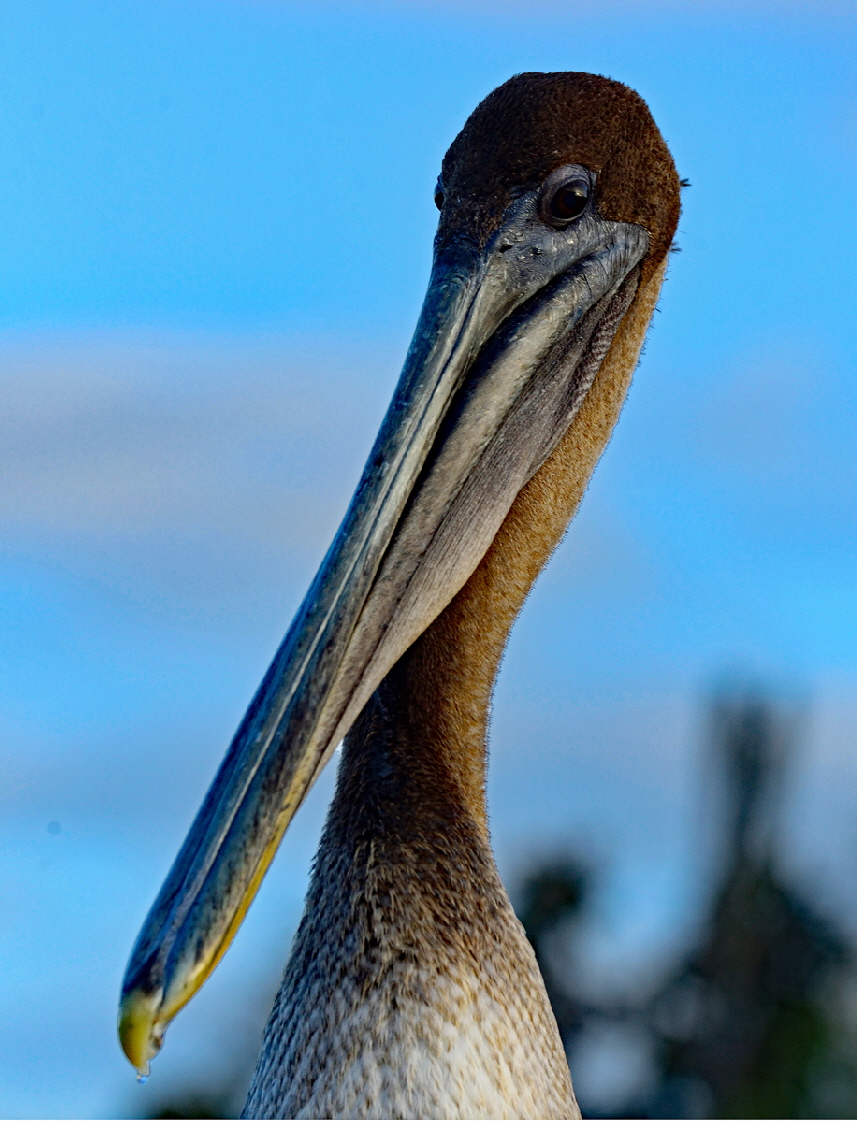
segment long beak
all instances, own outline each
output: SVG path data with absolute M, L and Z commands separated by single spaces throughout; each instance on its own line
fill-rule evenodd
M 439 245 L 423 309 L 398 387 L 342 525 L 236 735 L 134 947 L 123 986 L 118 1033 L 127 1057 L 142 1075 L 159 1048 L 167 1024 L 205 981 L 228 947 L 253 898 L 292 817 L 342 737 L 392 666 L 462 587 L 481 560 L 519 491 L 555 447 L 582 402 L 635 291 L 648 237 L 639 227 L 593 218 L 562 240 L 551 231 L 551 254 L 535 253 L 531 201 L 522 201 L 512 238 L 505 226 L 481 253 L 466 235 Z

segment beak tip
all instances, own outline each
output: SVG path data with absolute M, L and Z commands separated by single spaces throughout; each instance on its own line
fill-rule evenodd
M 163 1029 L 158 1019 L 160 1008 L 160 994 L 145 994 L 138 990 L 131 991 L 124 996 L 120 1005 L 118 1028 L 119 1041 L 126 1056 L 138 1073 L 138 1081 L 145 1082 L 149 1074 L 149 1062 L 160 1050 L 163 1033 Z

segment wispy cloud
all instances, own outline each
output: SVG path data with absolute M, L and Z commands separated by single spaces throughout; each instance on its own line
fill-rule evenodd
M 5 451 L 0 469 L 0 534 L 5 552 L 47 558 L 65 568 L 82 568 L 144 591 L 154 583 L 164 592 L 209 600 L 235 588 L 305 574 L 319 559 L 347 503 L 394 379 L 398 357 L 381 346 L 341 346 L 321 340 L 199 335 L 113 336 L 106 337 L 8 338 L 0 340 L 0 440 Z

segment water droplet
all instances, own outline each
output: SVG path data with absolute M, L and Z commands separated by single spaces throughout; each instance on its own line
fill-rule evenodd
M 141 1085 L 146 1084 L 149 1078 L 148 1074 L 137 1073 L 137 1082 Z

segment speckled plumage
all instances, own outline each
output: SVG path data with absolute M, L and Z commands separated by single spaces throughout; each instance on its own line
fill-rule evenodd
M 534 957 L 498 876 L 490 846 L 484 797 L 487 725 L 491 691 L 509 630 L 540 570 L 564 533 L 617 420 L 659 291 L 678 208 L 668 199 L 671 211 L 653 237 L 641 284 L 583 405 L 560 444 L 519 494 L 482 562 L 459 593 L 388 674 L 345 739 L 337 781 L 302 920 L 265 1035 L 244 1116 L 250 1118 L 573 1118 L 580 1117 L 558 1031 Z M 533 103 L 525 78 L 544 91 L 544 78 L 573 79 L 580 98 L 607 98 L 589 114 L 629 105 L 637 132 L 650 117 L 641 100 L 625 88 L 591 76 L 533 75 L 512 80 L 530 113 Z M 670 166 L 656 169 L 667 195 L 672 164 L 653 124 L 649 150 Z M 468 126 L 485 139 L 487 103 L 509 105 L 502 87 L 477 110 Z M 444 176 L 455 181 L 455 163 L 468 149 L 459 136 L 444 164 Z M 562 102 L 570 84 L 558 82 Z
M 330 812 L 302 922 L 272 1017 L 247 1109 L 249 1117 L 388 1118 L 569 1117 L 573 1100 L 567 1066 L 535 959 L 496 872 L 485 829 L 471 811 L 464 791 L 440 754 L 408 743 L 407 718 L 401 712 L 408 666 L 399 666 L 371 701 L 343 749 L 336 797 Z

